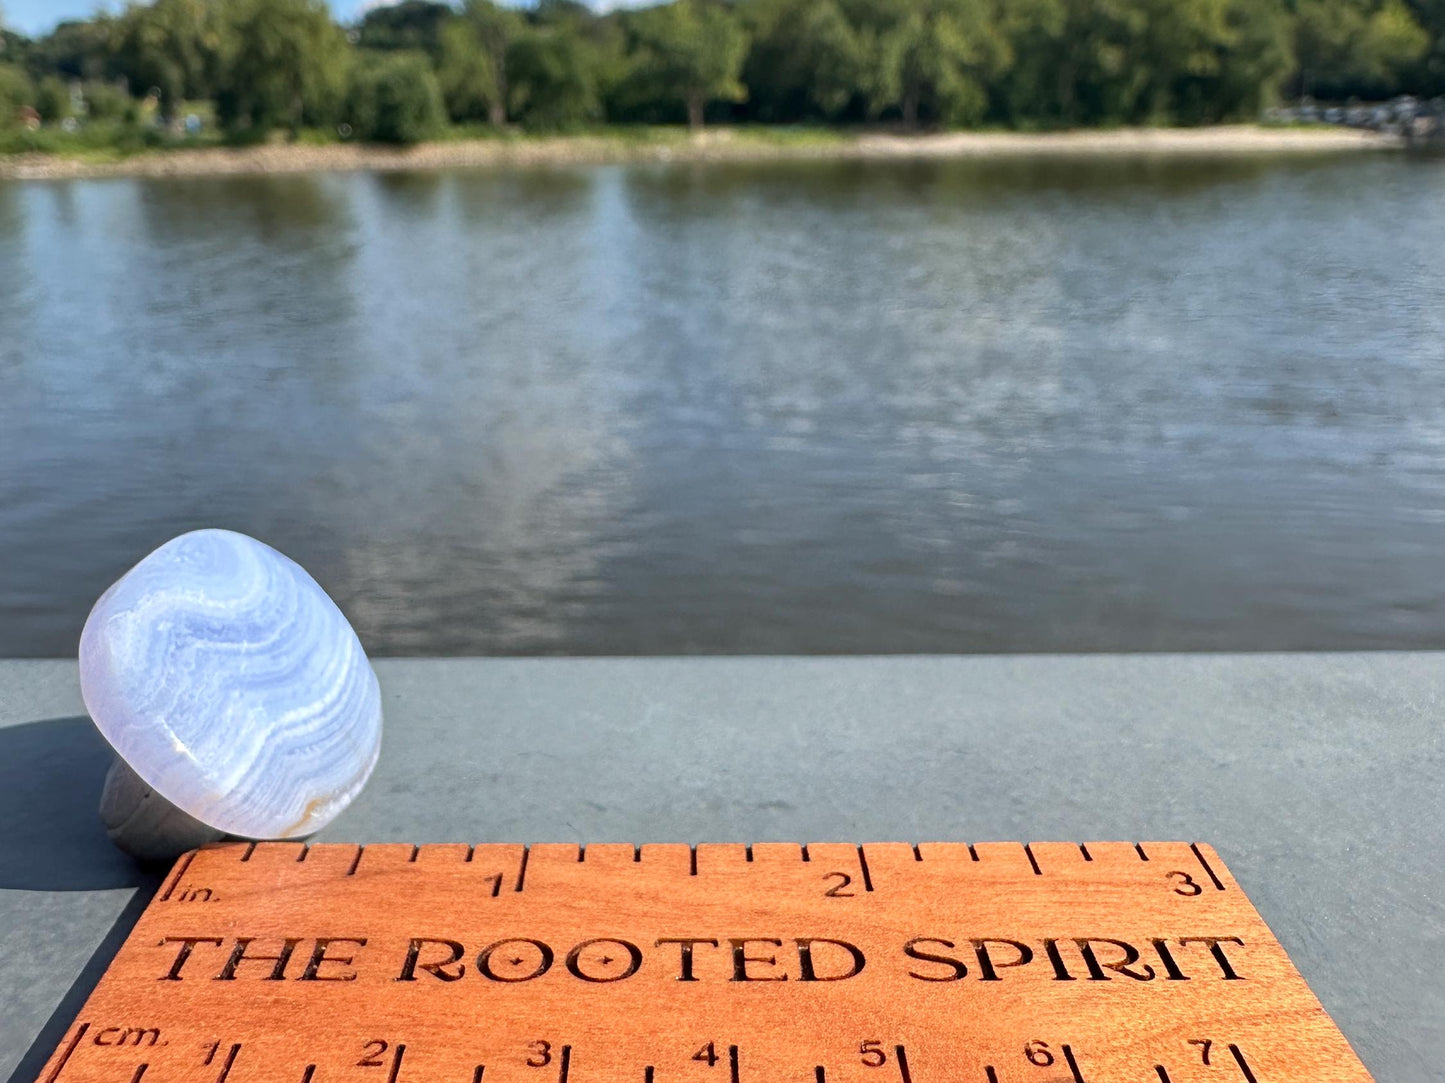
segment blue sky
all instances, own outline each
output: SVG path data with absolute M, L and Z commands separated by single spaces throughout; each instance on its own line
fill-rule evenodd
M 87 16 L 101 9 L 116 9 L 122 7 L 124 0 L 41 0 L 0 0 L 0 11 L 5 25 L 31 36 L 47 31 L 62 19 Z M 375 0 L 329 0 L 338 19 L 349 20 L 366 7 L 374 6 Z M 595 5 L 601 7 L 616 6 L 615 4 L 600 3 Z

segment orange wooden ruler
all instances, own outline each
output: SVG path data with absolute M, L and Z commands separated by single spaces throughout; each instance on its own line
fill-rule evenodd
M 42 1083 L 1175 1083 L 1363 1083 L 1371 1078 L 1211 847 L 1184 843 L 921 844 L 482 846 L 223 844 L 181 858 L 42 1073 Z

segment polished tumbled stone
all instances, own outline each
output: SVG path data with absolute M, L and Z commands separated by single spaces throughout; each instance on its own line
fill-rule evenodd
M 342 612 L 303 568 L 275 550 L 243 534 L 204 529 L 177 537 L 148 555 L 101 596 L 85 625 L 80 650 L 82 692 L 93 721 L 117 752 L 153 791 L 196 819 L 225 833 L 256 838 L 300 837 L 325 826 L 360 792 L 376 762 L 380 747 L 381 711 L 378 684 L 360 643 Z

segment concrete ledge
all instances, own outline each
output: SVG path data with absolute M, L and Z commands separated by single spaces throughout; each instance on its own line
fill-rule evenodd
M 625 841 L 1186 839 L 1213 842 L 1380 1083 L 1438 1082 L 1445 1057 L 1445 726 L 1439 691 L 1445 684 L 1445 654 L 761 659 L 394 660 L 378 663 L 388 718 L 383 760 L 369 788 L 323 839 L 369 841 Z M 151 892 L 155 883 L 110 848 L 93 815 L 108 754 L 83 715 L 73 662 L 0 662 L 0 1071 L 0 1079 L 30 1083 Z

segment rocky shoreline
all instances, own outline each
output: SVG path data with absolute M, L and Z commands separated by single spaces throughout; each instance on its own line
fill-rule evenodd
M 1188 129 L 1142 128 L 1045 133 L 963 132 L 912 135 L 872 133 L 855 135 L 822 133 L 815 139 L 778 138 L 768 133 L 719 128 L 688 137 L 631 139 L 622 136 L 592 135 L 440 141 L 403 149 L 346 144 L 328 145 L 285 144 L 240 148 L 152 151 L 108 162 L 45 154 L 21 154 L 0 158 L 0 179 L 28 180 L 126 176 L 190 176 L 280 174 L 322 171 L 412 171 L 503 166 L 580 165 L 625 162 L 790 160 L 797 159 L 874 160 L 886 159 L 1054 156 L 1209 156 L 1298 154 L 1401 149 L 1402 139 L 1370 132 L 1333 128 L 1277 128 L 1242 125 Z

